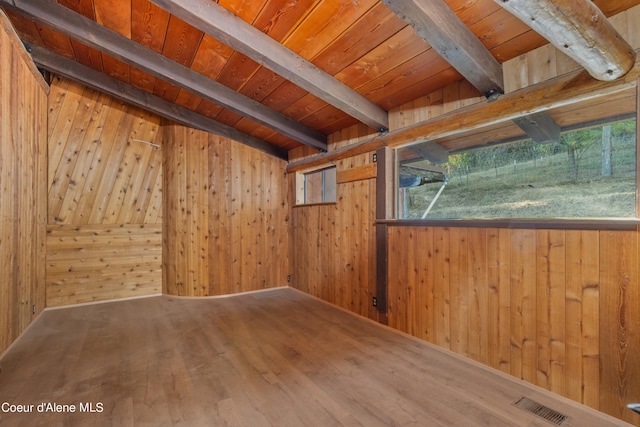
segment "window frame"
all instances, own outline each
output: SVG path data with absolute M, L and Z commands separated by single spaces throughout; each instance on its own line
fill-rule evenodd
M 631 113 L 629 118 L 635 119 L 636 125 L 635 142 L 636 150 L 635 173 L 635 216 L 619 218 L 615 217 L 606 217 L 590 218 L 578 217 L 562 218 L 558 217 L 540 218 L 504 218 L 500 217 L 490 218 L 467 218 L 453 219 L 449 218 L 405 219 L 399 218 L 400 209 L 399 200 L 399 166 L 400 150 L 418 144 L 430 141 L 436 143 L 443 138 L 454 138 L 458 135 L 464 135 L 470 131 L 474 131 L 519 118 L 516 117 L 487 122 L 470 128 L 463 131 L 450 133 L 443 135 L 433 135 L 430 139 L 393 146 L 394 155 L 395 159 L 392 178 L 394 183 L 393 208 L 393 219 L 378 220 L 379 223 L 413 225 L 461 226 L 511 228 L 563 228 L 629 230 L 640 225 L 640 155 L 638 151 L 640 147 L 639 110 L 638 106 L 640 102 L 638 94 L 638 88 L 635 84 L 631 87 L 615 88 L 610 91 L 603 91 L 594 96 L 570 100 L 542 110 L 547 112 L 557 106 L 579 106 L 581 102 L 596 99 L 603 99 L 611 93 L 632 90 L 635 97 L 635 113 Z M 472 146 L 467 146 L 452 153 L 482 148 L 483 144 Z M 615 119 L 605 120 L 614 123 Z
M 334 165 L 323 165 L 318 167 L 301 171 L 295 173 L 296 189 L 296 197 L 295 206 L 305 206 L 323 204 L 335 204 L 337 201 L 337 167 Z M 317 173 L 322 173 L 321 184 L 321 201 L 309 201 L 308 194 L 308 178 L 312 175 L 319 174 Z M 327 179 L 326 171 L 333 171 L 333 180 L 327 180 Z M 327 184 L 332 185 L 332 192 L 327 192 Z M 333 194 L 333 198 L 331 200 L 327 200 L 327 195 L 329 195 Z

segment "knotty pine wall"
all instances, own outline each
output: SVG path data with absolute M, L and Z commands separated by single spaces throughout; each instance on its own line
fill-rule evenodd
M 63 78 L 53 77 L 51 84 L 48 106 L 48 207 L 46 281 L 47 307 L 162 293 L 162 123 L 159 117 Z
M 625 408 L 626 403 L 640 401 L 640 312 L 638 231 L 560 230 L 403 226 L 389 226 L 389 301 L 388 318 L 390 326 L 622 419 L 638 424 L 638 417 Z
M 0 355 L 45 307 L 45 262 L 46 190 L 46 155 L 47 85 L 31 61 L 5 15 L 0 10 L 0 326 Z
M 372 157 L 370 153 L 336 162 L 337 176 L 336 203 L 293 206 L 291 213 L 292 286 L 361 315 L 377 319 L 377 312 L 371 304 L 372 297 L 376 294 L 375 235 L 375 199 L 376 195 L 375 170 Z M 363 126 L 355 126 L 331 136 L 329 144 L 332 149 L 371 137 L 370 130 Z M 291 192 L 293 202 L 295 202 L 295 174 L 289 174 Z M 306 149 L 299 151 L 304 156 Z
M 251 148 L 208 133 L 187 128 L 178 124 L 165 126 L 164 158 L 164 251 L 163 256 L 164 292 L 171 295 L 186 296 L 212 296 L 286 286 L 289 272 L 289 246 L 288 237 L 289 219 L 288 190 L 285 172 L 285 162 Z
M 378 310 L 372 306 L 372 299 L 376 294 L 376 187 L 374 153 L 370 152 L 335 162 L 338 178 L 336 203 L 292 206 L 291 214 L 292 286 L 337 305 L 378 321 Z M 395 129 L 440 115 L 472 103 L 485 100 L 467 82 L 461 82 L 417 100 L 390 114 L 390 125 Z M 371 138 L 376 134 L 365 125 L 356 125 L 329 136 L 329 149 L 333 150 Z M 289 158 L 293 161 L 303 159 L 314 154 L 305 147 L 290 151 Z M 291 203 L 295 205 L 295 173 L 289 176 Z
M 375 192 L 370 192 L 375 183 L 373 178 L 366 184 L 353 187 L 338 186 L 339 201 L 335 204 L 292 207 L 292 256 L 293 286 L 332 303 L 379 321 L 387 321 L 390 326 L 632 423 L 640 426 L 640 417 L 624 407 L 628 403 L 640 400 L 640 231 L 578 230 L 554 230 L 390 225 L 388 229 L 388 316 L 380 316 L 372 308 L 371 298 L 375 293 L 375 230 Z M 460 83 L 416 100 L 390 112 L 390 130 L 411 125 L 484 100 L 469 84 Z M 503 64 L 506 91 L 511 92 L 576 69 L 578 65 L 551 46 L 545 46 Z M 635 48 L 640 48 L 640 33 L 633 24 L 640 19 L 640 6 L 612 18 L 615 26 Z M 354 128 L 332 136 L 333 148 L 372 137 L 365 129 Z M 373 153 L 338 161 L 338 168 L 349 169 L 352 163 L 366 161 Z M 308 149 L 291 151 L 290 158 L 297 160 L 308 156 Z

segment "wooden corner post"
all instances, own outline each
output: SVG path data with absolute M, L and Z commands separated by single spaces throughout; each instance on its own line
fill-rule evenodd
M 394 215 L 394 164 L 393 157 L 394 153 L 392 149 L 388 147 L 377 148 L 376 154 L 378 166 L 377 168 L 376 191 L 376 220 L 392 219 Z M 382 323 L 386 323 L 387 303 L 388 259 L 388 225 L 383 223 L 376 223 L 376 300 L 379 319 Z

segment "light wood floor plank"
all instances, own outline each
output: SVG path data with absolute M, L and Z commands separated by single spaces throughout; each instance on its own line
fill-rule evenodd
M 34 405 L 34 413 L 0 412 L 1 426 L 174 426 L 394 426 L 550 426 L 548 422 L 511 405 L 523 395 L 572 417 L 563 426 L 612 426 L 624 423 L 421 341 L 346 312 L 289 288 L 269 291 L 214 299 L 185 299 L 162 296 L 45 311 L 1 359 L 0 403 Z M 75 404 L 76 413 L 37 413 L 38 403 Z M 102 412 L 81 414 L 79 404 L 103 405 Z

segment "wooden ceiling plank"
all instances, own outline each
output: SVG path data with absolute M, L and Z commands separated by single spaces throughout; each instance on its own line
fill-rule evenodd
M 216 117 L 223 109 L 221 106 L 212 102 L 207 99 L 203 99 L 198 106 L 195 111 L 200 114 L 211 118 Z
M 149 74 L 134 67 L 130 67 L 130 71 L 129 82 L 133 86 L 151 93 L 155 85 L 156 77 Z
M 40 67 L 78 82 L 99 91 L 144 109 L 158 115 L 188 126 L 229 138 L 262 151 L 279 158 L 286 159 L 288 155 L 284 151 L 264 141 L 224 125 L 184 108 L 150 94 L 125 83 L 53 53 L 39 46 L 26 43 L 26 47 L 36 64 Z
M 241 93 L 261 102 L 283 84 L 286 80 L 274 72 L 262 66 L 247 83 L 243 87 Z
M 44 45 L 44 42 L 36 24 L 32 21 L 20 15 L 12 7 L 5 7 L 4 12 L 10 20 L 12 26 L 22 39 L 37 44 Z
M 380 78 L 374 79 L 359 88 L 367 96 L 383 105 L 387 103 L 402 104 L 415 99 L 417 94 L 429 93 L 436 87 L 446 86 L 447 84 L 461 79 L 461 74 L 430 48 L 429 50 L 405 63 L 402 67 L 397 67 L 384 74 Z M 430 65 L 425 68 L 425 63 Z M 434 60 L 428 60 L 429 56 Z
M 204 36 L 203 32 L 175 16 L 171 16 L 167 27 L 166 38 L 172 42 L 165 44 L 162 51 L 163 55 L 187 67 L 191 66 L 199 46 Z
M 216 80 L 220 83 L 230 88 L 240 92 L 246 83 L 254 76 L 257 71 L 261 68 L 259 64 L 241 52 L 234 51 L 219 74 Z
M 386 111 L 357 92 L 295 53 L 217 4 L 208 0 L 150 0 L 166 10 L 228 45 L 320 98 L 375 129 L 383 131 L 388 129 L 388 115 Z
M 594 78 L 605 81 L 615 80 L 628 72 L 633 66 L 635 62 L 635 50 L 625 41 L 598 7 L 589 0 L 539 0 L 535 1 L 519 0 L 493 0 L 517 17 L 539 34 L 586 69 Z
M 334 76 L 338 73 L 378 47 L 408 25 L 401 20 L 383 4 L 379 3 L 372 8 L 360 18 L 335 40 L 312 58 L 312 62 L 330 74 Z
M 281 43 L 302 57 L 312 60 L 327 46 L 331 44 L 346 31 L 350 28 L 351 24 L 359 19 L 378 3 L 378 0 L 341 1 L 330 0 L 317 0 L 313 6 L 296 27 Z
M 411 85 L 402 85 L 401 87 L 397 87 L 398 92 L 394 94 L 394 100 L 405 103 L 411 101 L 416 98 L 411 93 L 424 93 L 431 94 L 439 89 L 452 87 L 450 82 L 460 81 L 461 76 L 453 67 L 448 67 L 440 72 L 423 79 L 419 80 L 416 79 Z M 470 99 L 475 100 L 477 95 L 480 100 L 484 99 L 483 93 L 481 94 L 467 81 L 466 81 L 475 93 Z M 383 94 L 380 90 L 376 96 L 380 96 Z
M 43 45 L 49 49 L 70 59 L 77 59 L 70 38 L 53 30 L 50 28 L 37 22 L 35 24 L 40 34 L 44 44 Z
M 202 101 L 202 98 L 187 91 L 181 89 L 177 97 L 176 98 L 175 103 L 191 110 L 195 112 Z
M 514 16 L 498 6 L 498 11 L 487 15 L 483 18 L 474 23 L 469 25 L 469 29 L 479 38 L 487 49 L 491 52 L 497 47 L 524 33 L 528 33 L 533 37 L 538 36 L 531 29 Z M 546 44 L 545 40 L 542 44 Z
M 409 0 L 401 2 L 393 0 L 382 0 L 385 4 L 407 23 L 441 55 L 471 83 L 482 93 L 489 96 L 495 93 L 504 93 L 502 67 L 482 43 L 449 7 L 443 0 Z
M 529 30 L 495 47 L 490 50 L 496 59 L 502 63 L 527 53 L 532 50 L 548 44 L 546 40 L 534 31 L 530 29 Z
M 215 80 L 233 53 L 233 49 L 227 46 L 210 36 L 205 34 L 201 41 L 191 65 L 191 69 L 211 78 Z
M 255 121 L 270 127 L 304 144 L 323 150 L 327 149 L 326 136 L 291 119 L 190 69 L 168 59 L 154 51 L 143 46 L 68 9 L 49 0 L 0 0 L 0 4 L 7 4 L 32 19 L 51 27 L 67 36 L 74 38 L 90 46 L 107 53 L 117 59 L 125 62 L 179 87 L 188 90 L 240 114 L 251 118 Z
M 283 111 L 294 103 L 308 95 L 308 93 L 288 80 L 285 80 L 283 84 L 270 94 L 263 100 L 264 104 L 279 111 Z
M 236 0 L 218 0 L 217 3 L 222 7 L 229 11 L 244 21 L 250 24 L 254 22 L 265 6 L 266 0 L 253 0 L 249 1 L 243 0 L 240 1 Z
M 77 12 L 90 19 L 96 20 L 93 0 L 57 0 L 58 3 L 63 5 L 68 8 Z
M 446 0 L 449 6 L 468 27 L 485 18 L 488 14 L 492 14 L 497 10 L 502 9 L 491 0 Z
M 130 82 L 130 68 L 128 64 L 115 58 L 113 58 L 108 55 L 102 54 L 102 60 L 104 69 L 104 73 L 107 75 L 125 82 Z
M 363 89 L 363 85 L 371 86 L 373 82 L 379 79 L 387 80 L 380 85 L 386 85 L 402 75 L 402 68 L 421 55 L 424 62 L 422 66 L 422 72 L 431 70 L 425 70 L 424 63 L 430 64 L 434 61 L 444 62 L 441 57 L 426 43 L 421 39 L 417 38 L 411 26 L 407 26 L 386 41 L 337 74 L 341 80 L 348 81 L 362 93 L 370 98 L 368 92 Z M 387 78 L 387 73 L 396 71 L 394 76 Z
M 93 0 L 93 4 L 95 13 L 95 20 L 100 24 L 115 31 L 128 38 L 131 38 L 131 0 Z
M 637 0 L 624 0 L 620 1 L 600 0 L 593 0 L 594 4 L 608 17 L 620 13 L 629 9 L 636 5 L 640 4 Z
M 253 26 L 277 41 L 282 42 L 291 32 L 295 30 L 296 26 L 309 11 L 318 0 L 299 0 L 297 1 L 269 1 L 261 10 L 259 14 L 253 22 Z M 226 7 L 226 3 L 220 2 L 218 3 Z
M 158 7 L 147 0 L 132 0 L 131 7 L 132 24 L 131 27 L 131 39 L 159 53 L 162 53 L 169 23 L 169 13 Z
M 131 39 L 136 42 L 161 54 L 164 45 L 169 19 L 169 15 L 167 12 L 145 0 L 131 0 Z M 131 66 L 129 81 L 133 86 L 152 92 L 155 86 L 157 78 L 135 68 Z
M 77 61 L 97 71 L 103 71 L 103 59 L 102 54 L 98 51 L 83 44 L 75 40 L 71 40 L 71 44 Z

